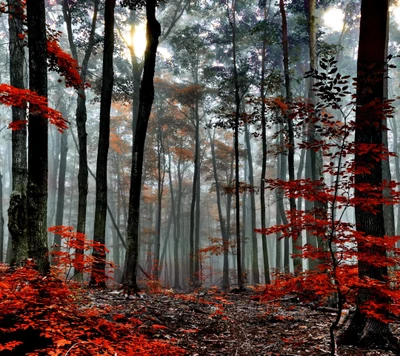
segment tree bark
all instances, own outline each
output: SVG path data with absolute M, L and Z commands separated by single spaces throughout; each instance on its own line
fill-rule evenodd
M 142 181 L 144 146 L 148 123 L 154 98 L 154 84 L 153 82 L 158 41 L 161 31 L 160 25 L 156 18 L 156 0 L 147 0 L 146 5 L 147 30 L 146 34 L 147 42 L 145 54 L 144 68 L 140 91 L 140 101 L 136 132 L 134 140 L 132 160 L 129 206 L 127 233 L 127 244 L 126 261 L 124 275 L 125 282 L 135 291 L 139 289 L 137 283 L 137 274 L 139 243 L 139 231 L 140 201 Z
M 105 28 L 104 43 L 103 62 L 100 117 L 99 136 L 96 171 L 96 197 L 95 208 L 94 231 L 94 241 L 103 245 L 100 249 L 94 250 L 93 255 L 98 261 L 93 267 L 91 277 L 91 284 L 104 285 L 106 277 L 105 264 L 105 259 L 106 255 L 104 246 L 105 242 L 106 219 L 107 213 L 107 170 L 108 154 L 110 134 L 110 116 L 114 75 L 113 67 L 114 45 L 114 12 L 116 0 L 106 0 L 104 16 L 105 16 Z
M 27 205 L 28 249 L 28 256 L 34 259 L 40 272 L 46 274 L 49 270 L 49 262 L 47 254 L 48 250 L 47 241 L 47 198 L 48 190 L 47 186 L 48 180 L 48 123 L 47 119 L 35 113 L 34 108 L 30 107 L 29 117 L 28 154 L 28 172 Z M 29 54 L 29 88 L 37 94 L 47 98 L 47 48 L 45 14 L 45 0 L 26 0 L 28 30 L 29 32 L 28 42 Z
M 21 127 L 21 129 L 12 131 L 12 190 L 8 212 L 8 227 L 10 235 L 9 244 L 12 244 L 11 264 L 19 264 L 28 257 L 28 248 L 26 218 L 27 212 L 26 200 L 27 182 L 27 152 L 26 148 L 27 138 L 27 131 L 26 127 Z M 24 75 L 25 57 L 23 39 L 19 37 L 23 32 L 23 9 L 20 0 L 9 0 L 8 3 L 10 13 L 8 18 L 9 28 L 10 75 L 10 84 L 15 87 L 21 89 L 25 88 Z M 12 121 L 14 122 L 26 119 L 26 108 L 22 108 L 12 107 Z
M 361 7 L 360 35 L 358 52 L 357 73 L 357 103 L 355 129 L 355 198 L 371 198 L 370 193 L 357 187 L 368 184 L 374 191 L 374 198 L 382 197 L 382 160 L 374 160 L 374 149 L 380 150 L 382 145 L 383 113 L 382 102 L 384 98 L 385 52 L 387 37 L 386 31 L 388 18 L 388 1 L 384 0 L 377 2 L 373 0 L 363 0 Z M 392 334 L 388 325 L 373 317 L 367 316 L 361 312 L 360 306 L 367 301 L 382 301 L 380 296 L 371 289 L 363 288 L 358 292 L 356 312 L 347 330 L 341 335 L 340 343 L 369 347 L 393 348 L 399 351 L 399 344 Z M 375 203 L 372 198 L 369 205 L 376 211 L 356 205 L 355 210 L 357 231 L 364 233 L 377 239 L 385 236 L 383 209 L 381 202 Z M 364 259 L 358 262 L 359 278 L 369 278 L 381 281 L 385 280 L 388 275 L 387 267 L 376 267 Z M 358 239 L 358 253 L 372 253 L 377 257 L 386 255 L 386 250 L 382 247 L 365 246 L 362 239 Z M 359 145 L 369 145 L 372 149 L 366 152 L 356 151 Z M 365 172 L 367 167 L 370 172 Z

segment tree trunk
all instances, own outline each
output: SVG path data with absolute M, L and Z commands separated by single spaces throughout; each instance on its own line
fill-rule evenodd
M 286 97 L 286 101 L 290 107 L 292 101 L 291 84 L 289 68 L 288 32 L 286 14 L 284 0 L 279 1 L 282 20 L 282 36 L 283 58 L 285 83 Z M 288 161 L 289 181 L 295 181 L 294 164 L 294 132 L 293 123 L 289 113 L 285 113 L 285 117 L 288 127 Z M 290 217 L 292 228 L 292 250 L 293 254 L 298 254 L 302 251 L 298 247 L 299 243 L 301 246 L 301 236 L 297 231 L 295 218 L 296 206 L 296 201 L 294 197 L 289 197 L 290 207 Z M 302 269 L 301 257 L 293 257 L 294 274 L 298 274 Z M 289 252 L 286 250 L 285 254 Z
M 77 233 L 86 233 L 86 228 L 87 196 L 88 194 L 88 169 L 87 146 L 87 140 L 86 123 L 87 119 L 86 98 L 85 88 L 83 84 L 78 90 L 76 113 L 76 122 L 78 138 L 79 165 L 78 174 L 78 205 L 77 228 Z M 97 20 L 99 5 L 100 0 L 93 0 L 93 14 L 88 43 L 82 62 L 80 75 L 82 83 L 85 83 L 88 71 L 88 66 L 94 45 Z M 72 18 L 68 0 L 63 0 L 63 14 L 67 29 L 68 39 L 73 58 L 79 62 L 77 47 L 74 41 L 73 35 Z M 76 253 L 79 259 L 83 253 L 83 249 L 77 249 Z M 78 273 L 78 280 L 83 276 Z M 77 266 L 79 273 L 79 260 Z
M 213 169 L 213 173 L 215 184 L 217 203 L 218 215 L 220 226 L 222 239 L 223 251 L 223 259 L 224 263 L 223 270 L 223 279 L 222 288 L 225 290 L 229 288 L 229 264 L 228 259 L 229 247 L 229 243 L 226 223 L 222 211 L 220 184 L 218 176 L 216 161 L 215 146 L 214 140 L 209 130 L 209 136 L 211 152 L 211 156 Z
M 160 277 L 160 273 L 162 266 L 160 263 L 161 232 L 162 216 L 162 200 L 164 187 L 165 169 L 165 164 L 163 164 L 164 157 L 163 136 L 162 130 L 161 123 L 158 123 L 157 134 L 157 172 L 158 176 L 157 183 L 157 208 L 156 227 L 155 242 L 154 265 L 154 275 L 158 278 Z
M 106 276 L 105 271 L 105 264 L 104 262 L 106 255 L 104 247 L 105 242 L 107 207 L 107 167 L 110 132 L 110 117 L 112 94 L 114 78 L 113 64 L 114 48 L 114 12 L 116 0 L 106 0 L 104 16 L 105 16 L 105 27 L 102 80 L 100 114 L 99 139 L 98 146 L 96 172 L 96 196 L 94 226 L 94 241 L 103 245 L 100 249 L 93 251 L 93 257 L 98 260 L 93 267 L 91 277 L 91 284 L 104 285 Z
M 12 190 L 10 198 L 10 203 L 8 211 L 8 227 L 10 235 L 9 243 L 12 247 L 11 264 L 19 264 L 28 257 L 28 248 L 26 218 L 27 214 L 26 198 L 27 182 L 27 152 L 26 147 L 27 135 L 27 131 L 26 127 L 22 127 L 18 130 L 12 130 Z M 17 88 L 25 89 L 24 76 L 24 67 L 25 59 L 23 39 L 19 36 L 23 34 L 23 9 L 20 0 L 9 0 L 8 3 L 10 11 L 8 19 L 9 25 L 10 78 L 10 84 Z M 22 108 L 12 107 L 12 121 L 14 122 L 26 119 L 26 108 Z
M 63 225 L 64 210 L 65 192 L 66 171 L 67 165 L 68 141 L 68 131 L 66 130 L 61 136 L 60 159 L 59 168 L 58 185 L 57 202 L 55 220 L 55 225 L 58 226 Z M 61 242 L 61 235 L 55 235 L 54 240 L 55 250 L 58 251 L 60 250 Z
M 28 172 L 27 205 L 28 249 L 28 256 L 34 259 L 40 272 L 46 274 L 49 270 L 49 262 L 47 254 L 48 250 L 47 241 L 47 216 L 48 150 L 48 123 L 47 119 L 35 113 L 34 108 L 30 108 L 28 131 L 29 129 L 28 142 Z M 45 14 L 45 0 L 26 0 L 28 29 L 29 33 L 28 41 L 29 55 L 29 89 L 46 98 L 47 98 L 47 48 Z
M 261 116 L 262 138 L 262 164 L 261 171 L 260 194 L 261 222 L 261 227 L 263 231 L 267 228 L 266 219 L 265 187 L 267 157 L 266 116 L 265 93 L 265 65 L 266 59 L 267 37 L 267 26 L 264 26 L 261 60 L 261 85 L 260 89 L 261 99 Z M 267 242 L 267 237 L 265 233 L 262 233 L 263 266 L 263 268 L 265 279 L 265 284 L 270 284 L 269 262 Z M 264 8 L 264 21 L 267 21 L 267 13 L 265 5 Z
M 260 282 L 259 274 L 258 255 L 258 245 L 256 229 L 256 214 L 255 193 L 254 180 L 253 165 L 253 161 L 251 149 L 250 136 L 247 123 L 245 123 L 245 137 L 247 152 L 248 161 L 249 169 L 248 175 L 249 183 L 251 188 L 250 193 L 251 215 L 251 230 L 252 252 L 251 258 L 252 264 L 252 268 L 253 284 L 259 284 Z
M 147 30 L 146 34 L 147 42 L 145 56 L 144 68 L 140 91 L 140 100 L 138 117 L 136 133 L 133 148 L 130 188 L 129 208 L 127 232 L 127 244 L 126 259 L 124 277 L 125 282 L 134 290 L 138 291 L 137 278 L 138 255 L 139 249 L 139 231 L 140 201 L 142 181 L 143 160 L 145 139 L 147 130 L 148 122 L 154 97 L 154 84 L 153 82 L 158 41 L 161 31 L 161 29 L 155 15 L 156 9 L 156 0 L 148 0 L 146 4 Z
M 237 271 L 237 280 L 239 291 L 244 288 L 242 268 L 241 251 L 240 214 L 240 191 L 239 187 L 240 183 L 239 168 L 239 130 L 240 108 L 241 101 L 239 89 L 239 82 L 237 66 L 237 57 L 236 28 L 236 0 L 232 0 L 232 4 L 230 24 L 232 31 L 232 46 L 233 68 L 233 77 L 235 89 L 234 91 L 235 99 L 235 122 L 234 137 L 235 159 L 235 192 L 236 214 L 236 249 Z
M 195 129 L 195 141 L 194 166 L 192 193 L 192 198 L 190 210 L 190 234 L 189 238 L 190 244 L 190 271 L 191 279 L 190 279 L 192 287 L 198 287 L 200 283 L 199 274 L 199 258 L 198 254 L 199 246 L 199 216 L 196 210 L 199 210 L 199 206 L 198 202 L 200 198 L 199 194 L 200 182 L 200 123 L 198 109 L 198 102 L 196 98 L 195 106 L 193 109 L 193 113 Z M 197 73 L 196 69 L 195 73 Z
M 367 145 L 380 150 L 382 145 L 383 113 L 381 104 L 384 98 L 385 52 L 387 37 L 386 31 L 388 18 L 388 0 L 383 0 L 378 2 L 371 0 L 362 0 L 357 70 L 357 103 L 355 129 L 355 198 L 372 198 L 369 192 L 357 187 L 368 184 L 370 188 L 374 188 L 373 197 L 378 203 L 371 200 L 369 205 L 373 207 L 375 211 L 367 210 L 362 206 L 356 204 L 355 209 L 357 231 L 373 236 L 377 239 L 382 238 L 385 234 L 383 208 L 378 195 L 382 196 L 382 160 L 375 161 L 372 150 L 365 152 L 357 152 L 357 145 Z M 367 301 L 381 300 L 378 294 L 371 289 L 362 288 L 358 294 L 356 311 L 347 330 L 341 335 L 340 343 L 369 347 L 395 348 L 398 352 L 399 346 L 388 325 L 379 320 L 361 313 L 360 306 Z M 386 280 L 388 274 L 387 267 L 375 267 L 365 260 L 360 260 L 358 264 L 359 277 L 374 279 L 380 281 Z M 384 247 L 367 247 L 360 238 L 358 244 L 358 253 L 373 253 L 377 258 L 386 256 L 386 251 Z

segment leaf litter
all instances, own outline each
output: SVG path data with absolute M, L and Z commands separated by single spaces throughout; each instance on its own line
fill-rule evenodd
M 178 294 L 166 289 L 160 293 L 149 294 L 145 293 L 130 297 L 121 292 L 102 290 L 90 290 L 93 305 L 99 307 L 106 306 L 118 316 L 113 318 L 117 322 L 127 322 L 131 317 L 140 320 L 140 332 L 150 339 L 164 340 L 186 350 L 186 355 L 196 356 L 201 355 L 253 355 L 257 356 L 330 355 L 329 334 L 329 326 L 335 315 L 334 308 L 321 308 L 311 303 L 302 303 L 295 297 L 288 297 L 280 300 L 276 303 L 264 302 L 260 299 L 260 295 L 250 290 L 238 293 L 232 292 L 222 292 L 214 290 L 188 294 Z M 396 354 L 388 350 L 372 349 L 363 349 L 356 347 L 338 346 L 337 356 L 382 355 L 388 356 Z M 400 324 L 394 323 L 392 326 L 395 336 L 400 337 Z

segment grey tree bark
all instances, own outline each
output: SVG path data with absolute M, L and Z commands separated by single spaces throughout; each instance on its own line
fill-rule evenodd
M 28 137 L 28 171 L 27 204 L 28 248 L 28 256 L 34 259 L 40 272 L 46 274 L 49 270 L 49 262 L 47 254 L 48 250 L 47 241 L 47 198 L 48 190 L 47 186 L 48 180 L 48 120 L 35 112 L 34 108 L 30 108 L 29 116 Z M 37 94 L 47 98 L 47 47 L 45 13 L 45 0 L 27 0 L 26 3 L 28 28 L 29 34 L 28 40 L 29 58 L 29 89 L 36 92 Z
M 10 235 L 10 239 L 9 244 L 12 244 L 11 264 L 19 264 L 28 257 L 28 246 L 26 221 L 27 209 L 26 202 L 27 180 L 27 131 L 26 127 L 21 127 L 21 130 L 12 130 L 12 190 L 8 212 L 8 227 Z M 25 88 L 24 78 L 25 56 L 23 39 L 19 37 L 23 32 L 23 9 L 20 0 L 9 0 L 8 3 L 10 13 L 8 17 L 9 29 L 10 74 L 10 84 L 17 88 Z M 26 120 L 26 108 L 22 108 L 12 107 L 12 122 Z

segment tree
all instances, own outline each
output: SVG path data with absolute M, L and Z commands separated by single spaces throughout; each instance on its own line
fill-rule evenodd
M 47 254 L 48 250 L 47 243 L 47 208 L 48 154 L 48 120 L 31 105 L 29 110 L 28 145 L 28 175 L 27 198 L 27 217 L 28 239 L 28 256 L 34 259 L 40 272 L 44 274 L 49 271 L 49 263 Z M 35 92 L 45 98 L 47 98 L 47 47 L 45 13 L 45 0 L 26 0 L 27 16 L 27 20 L 29 35 L 28 39 L 29 59 L 29 86 L 30 90 Z
M 129 206 L 127 230 L 127 246 L 124 276 L 124 280 L 135 292 L 139 289 L 137 283 L 137 273 L 139 246 L 139 230 L 140 202 L 142 182 L 144 147 L 148 123 L 154 98 L 154 84 L 153 82 L 158 41 L 161 31 L 160 25 L 156 18 L 156 0 L 148 0 L 145 5 L 147 22 L 146 27 L 146 37 L 147 41 L 145 53 L 143 76 L 141 83 L 139 108 L 137 124 L 132 153 L 132 162 L 130 186 Z
M 94 241 L 103 245 L 105 244 L 106 214 L 107 216 L 107 164 L 110 135 L 110 114 L 114 75 L 113 66 L 114 44 L 114 18 L 115 0 L 107 0 L 105 6 L 105 27 L 104 44 L 103 61 L 100 118 L 99 135 L 96 170 L 96 198 L 94 228 Z M 91 278 L 91 284 L 95 284 L 104 285 L 105 277 L 105 252 L 102 248 L 95 256 L 100 262 L 94 266 Z
M 78 137 L 79 153 L 78 189 L 78 211 L 77 232 L 85 233 L 86 227 L 86 214 L 87 206 L 88 184 L 87 136 L 86 125 L 87 117 L 85 85 L 81 85 L 78 89 L 76 113 L 76 121 Z M 87 78 L 89 61 L 96 41 L 95 34 L 99 4 L 99 0 L 93 1 L 93 13 L 87 45 L 81 65 L 80 76 L 82 83 L 85 83 Z M 63 12 L 64 20 L 66 24 L 69 43 L 73 58 L 78 62 L 78 48 L 74 41 L 73 28 L 73 10 L 77 11 L 77 4 L 63 0 Z
M 8 212 L 8 226 L 11 238 L 9 243 L 12 243 L 12 253 L 11 264 L 18 264 L 27 258 L 28 252 L 26 222 L 26 213 L 27 165 L 27 152 L 26 148 L 27 134 L 27 130 L 25 126 L 17 130 L 12 130 L 12 192 L 10 198 L 10 206 Z M 23 35 L 23 23 L 24 9 L 20 0 L 8 0 L 9 14 L 8 18 L 9 24 L 9 40 L 10 62 L 10 84 L 17 88 L 24 89 L 24 73 L 25 59 Z M 12 122 L 17 123 L 26 120 L 26 106 L 21 108 L 13 105 L 12 112 Z
M 355 207 L 355 211 L 357 231 L 376 240 L 382 239 L 385 235 L 384 219 L 382 201 L 383 197 L 382 180 L 382 159 L 375 161 L 376 151 L 383 149 L 382 132 L 385 128 L 384 94 L 385 60 L 387 36 L 388 6 L 388 0 L 378 2 L 371 0 L 363 0 L 361 7 L 361 16 L 357 68 L 357 103 L 355 127 L 355 197 L 361 200 Z M 341 343 L 368 346 L 372 345 L 377 346 L 399 348 L 398 342 L 393 336 L 387 323 L 376 317 L 364 313 L 360 306 L 367 302 L 383 302 L 382 297 L 379 292 L 369 288 L 359 289 L 357 300 L 357 308 L 350 325 L 341 338 Z M 372 280 L 383 281 L 388 278 L 388 270 L 387 266 L 380 267 L 365 259 L 359 257 L 358 264 L 358 273 L 360 278 L 368 278 Z M 359 240 L 357 245 L 359 254 L 366 253 L 372 251 L 377 258 L 386 259 L 386 247 L 377 244 L 373 247 L 367 246 L 363 240 Z M 374 197 L 376 202 L 367 207 L 362 203 L 363 199 Z

